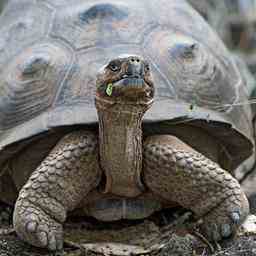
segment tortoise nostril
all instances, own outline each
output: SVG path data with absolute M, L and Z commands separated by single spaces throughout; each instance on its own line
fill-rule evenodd
M 131 58 L 131 62 L 135 62 L 140 63 L 141 62 L 139 58 Z

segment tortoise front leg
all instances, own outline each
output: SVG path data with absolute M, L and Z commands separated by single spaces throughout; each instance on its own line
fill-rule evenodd
M 165 199 L 179 203 L 183 207 L 192 211 L 196 217 L 203 219 L 202 230 L 210 240 L 217 241 L 230 236 L 236 231 L 238 226 L 244 221 L 249 212 L 249 208 L 247 199 L 238 182 L 229 173 L 222 169 L 218 165 L 194 150 L 184 143 L 175 137 L 167 135 L 151 136 L 144 142 L 144 180 L 148 188 Z
M 64 137 L 55 147 L 48 156 L 36 170 L 29 179 L 25 186 L 21 190 L 15 206 L 14 215 L 14 227 L 17 233 L 22 239 L 35 246 L 40 247 L 45 247 L 51 250 L 60 250 L 63 246 L 63 239 L 62 224 L 66 218 L 67 212 L 73 210 L 86 195 L 86 194 L 97 186 L 100 180 L 101 174 L 98 164 L 98 156 L 97 139 L 95 135 L 89 132 L 83 131 L 78 131 L 70 134 Z

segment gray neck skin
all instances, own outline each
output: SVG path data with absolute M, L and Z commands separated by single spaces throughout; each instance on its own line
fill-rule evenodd
M 108 109 L 98 109 L 99 123 L 99 136 L 100 158 L 101 166 L 105 173 L 106 177 L 106 182 L 105 193 L 110 193 L 125 197 L 134 197 L 140 194 L 143 190 L 143 186 L 140 180 L 140 176 L 142 169 L 142 131 L 141 127 L 143 114 L 144 114 L 146 110 L 140 109 L 142 111 L 138 112 L 138 106 L 122 106 L 117 104 Z

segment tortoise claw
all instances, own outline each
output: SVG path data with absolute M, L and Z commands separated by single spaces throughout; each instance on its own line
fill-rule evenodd
M 235 212 L 231 213 L 231 218 L 234 223 L 235 224 L 236 224 L 240 223 L 240 219 L 241 219 L 239 212 Z
M 232 234 L 232 229 L 230 225 L 228 224 L 223 224 L 221 227 L 221 234 L 223 238 L 227 238 L 231 236 Z

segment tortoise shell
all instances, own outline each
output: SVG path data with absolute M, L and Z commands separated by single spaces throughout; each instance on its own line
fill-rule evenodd
M 141 55 L 151 63 L 156 89 L 155 102 L 144 118 L 144 129 L 160 132 L 163 127 L 184 123 L 203 128 L 219 140 L 225 149 L 223 156 L 230 160 L 232 170 L 253 152 L 250 105 L 242 104 L 247 102 L 245 83 L 225 46 L 199 14 L 186 2 L 181 0 L 38 0 L 10 0 L 0 18 L 0 145 L 2 161 L 9 156 L 8 146 L 59 127 L 68 126 L 97 124 L 98 119 L 94 101 L 96 75 L 98 70 L 112 58 L 122 54 L 132 54 Z

